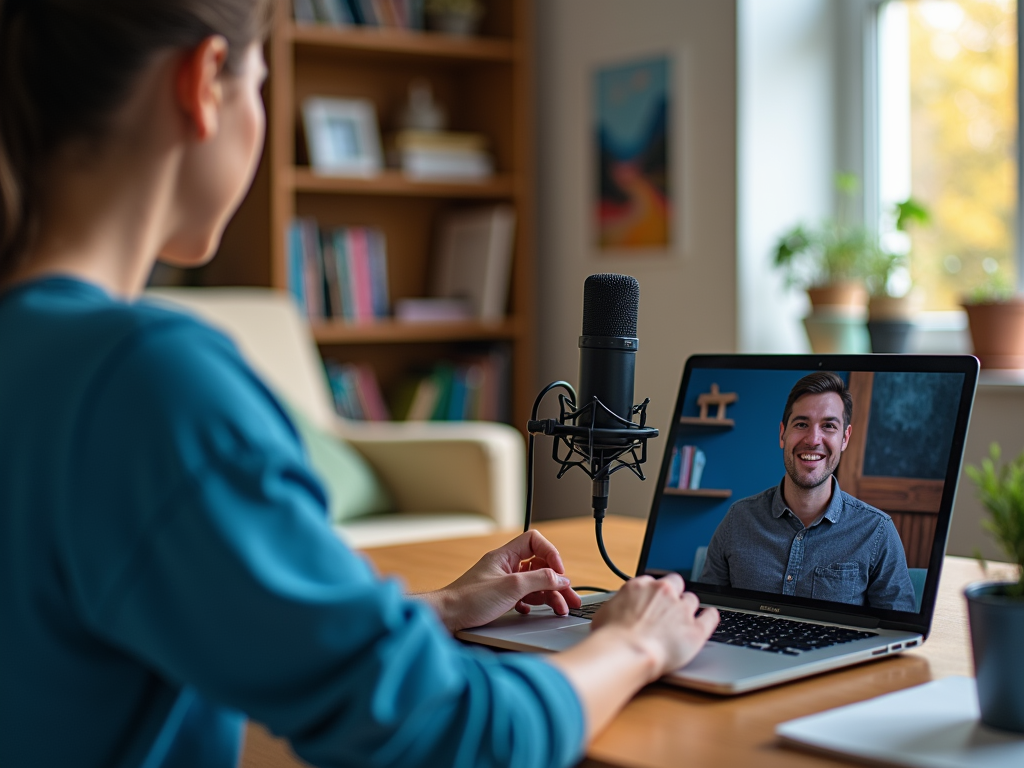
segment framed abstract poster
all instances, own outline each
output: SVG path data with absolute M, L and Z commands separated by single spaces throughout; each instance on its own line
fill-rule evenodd
M 671 209 L 669 125 L 671 60 L 666 55 L 596 69 L 593 80 L 596 169 L 595 214 L 598 248 L 610 250 L 665 248 L 671 243 Z

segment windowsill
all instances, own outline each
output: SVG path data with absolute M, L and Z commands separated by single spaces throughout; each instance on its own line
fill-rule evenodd
M 966 313 L 961 310 L 921 313 L 915 320 L 915 329 L 911 351 L 917 353 L 942 354 L 970 354 L 972 349 Z M 1010 370 L 982 369 L 979 375 L 978 386 L 988 388 L 1024 388 L 1024 370 Z

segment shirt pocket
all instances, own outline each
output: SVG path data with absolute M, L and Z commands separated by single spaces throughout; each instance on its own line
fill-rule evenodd
M 862 604 L 866 586 L 863 582 L 860 565 L 855 562 L 849 562 L 814 567 L 811 596 L 814 599 L 853 604 Z

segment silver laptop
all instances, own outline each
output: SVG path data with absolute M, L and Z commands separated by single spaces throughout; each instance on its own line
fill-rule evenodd
M 723 617 L 718 631 L 690 664 L 666 676 L 664 682 L 715 693 L 736 694 L 894 654 L 924 643 L 930 630 L 979 368 L 972 356 L 894 355 L 726 355 L 691 357 L 686 364 L 636 574 L 680 573 L 705 606 L 717 606 Z M 841 424 L 845 446 L 835 467 L 827 446 L 813 452 L 789 451 L 797 459 L 783 461 L 793 438 L 780 430 L 787 401 L 799 381 L 818 372 L 836 373 L 852 396 L 849 434 Z M 462 640 L 518 651 L 557 651 L 570 647 L 590 633 L 590 617 L 611 594 L 587 594 L 582 609 L 562 618 L 543 607 L 525 616 L 512 612 L 486 626 L 457 633 Z M 806 528 L 786 503 L 783 478 L 807 477 L 820 472 L 833 495 L 823 516 Z M 788 423 L 799 429 L 833 418 L 817 412 L 789 414 Z M 820 401 L 798 398 L 797 405 Z

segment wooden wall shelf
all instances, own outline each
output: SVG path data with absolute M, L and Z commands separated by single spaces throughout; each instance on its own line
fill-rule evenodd
M 477 182 L 455 181 L 423 181 L 411 179 L 398 171 L 388 170 L 371 177 L 351 177 L 318 175 L 305 165 L 292 168 L 291 178 L 282 180 L 290 183 L 294 192 L 328 194 L 389 196 L 458 198 L 467 199 L 510 199 L 514 192 L 514 179 L 508 175 L 500 175 Z
M 732 429 L 735 425 L 734 420 L 730 419 L 704 418 L 683 416 L 679 418 L 679 423 L 685 425 L 709 428 L 726 429 Z
M 665 488 L 664 493 L 668 495 L 695 497 L 718 498 L 728 498 L 732 495 L 732 491 L 727 489 L 691 489 Z
M 356 324 L 333 322 L 314 324 L 312 328 L 316 342 L 323 344 L 395 344 L 431 341 L 487 341 L 514 340 L 518 334 L 517 323 L 507 320 L 499 323 L 489 324 L 477 322 L 414 323 L 381 320 L 372 323 Z
M 364 55 L 380 54 L 392 58 L 396 56 L 472 62 L 512 63 L 518 55 L 513 40 L 494 37 L 461 37 L 436 33 L 386 28 L 336 27 L 321 25 L 297 25 L 289 23 L 283 32 L 297 49 L 319 49 L 342 53 L 349 52 Z

